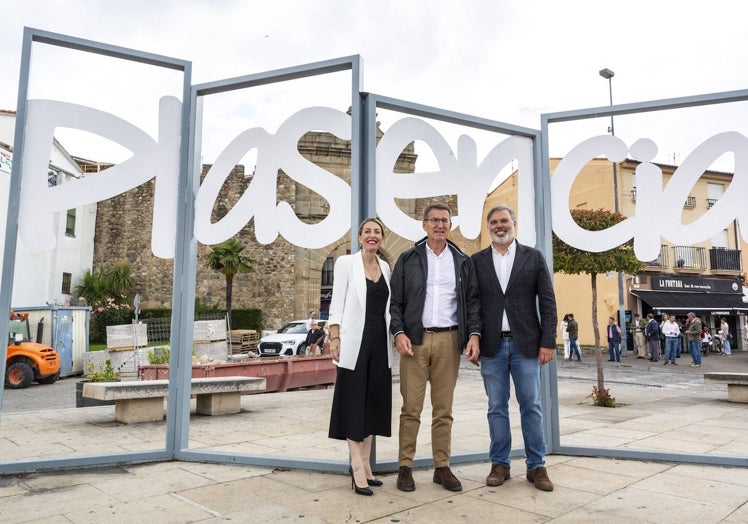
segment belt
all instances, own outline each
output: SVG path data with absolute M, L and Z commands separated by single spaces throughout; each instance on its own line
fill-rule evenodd
M 500 336 L 502 337 L 500 338 L 513 338 L 511 331 L 502 331 Z
M 432 333 L 449 332 L 457 329 L 459 327 L 455 325 L 456 326 L 442 327 L 425 327 L 423 332 Z

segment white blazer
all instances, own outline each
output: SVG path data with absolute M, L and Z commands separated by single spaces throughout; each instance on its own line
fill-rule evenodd
M 349 255 L 340 256 L 335 263 L 332 295 L 327 326 L 339 325 L 340 349 L 339 366 L 353 370 L 356 364 L 362 340 L 366 309 L 366 280 L 362 252 Z M 389 334 L 390 318 L 389 308 L 390 301 L 388 296 L 385 313 L 387 339 L 388 365 L 392 367 L 392 342 Z M 386 285 L 390 290 L 390 268 L 388 264 L 377 257 Z

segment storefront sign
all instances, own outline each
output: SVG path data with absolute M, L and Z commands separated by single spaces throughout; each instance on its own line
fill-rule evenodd
M 742 294 L 741 286 L 734 280 L 705 279 L 668 276 L 666 277 L 653 277 L 651 280 L 651 286 L 652 290 L 682 291 L 697 292 L 728 293 Z

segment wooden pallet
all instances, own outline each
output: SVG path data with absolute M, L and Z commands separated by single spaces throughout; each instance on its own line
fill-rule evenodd
M 259 334 L 254 330 L 230 330 L 229 335 L 233 355 L 234 354 L 239 353 L 246 353 L 250 351 L 256 351 L 259 340 Z

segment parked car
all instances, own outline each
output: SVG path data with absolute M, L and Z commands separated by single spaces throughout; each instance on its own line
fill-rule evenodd
M 301 356 L 306 354 L 307 347 L 305 343 L 308 332 L 306 325 L 307 319 L 302 320 L 295 320 L 288 323 L 275 333 L 262 337 L 257 347 L 259 356 Z M 317 324 L 324 329 L 326 322 L 322 320 Z

